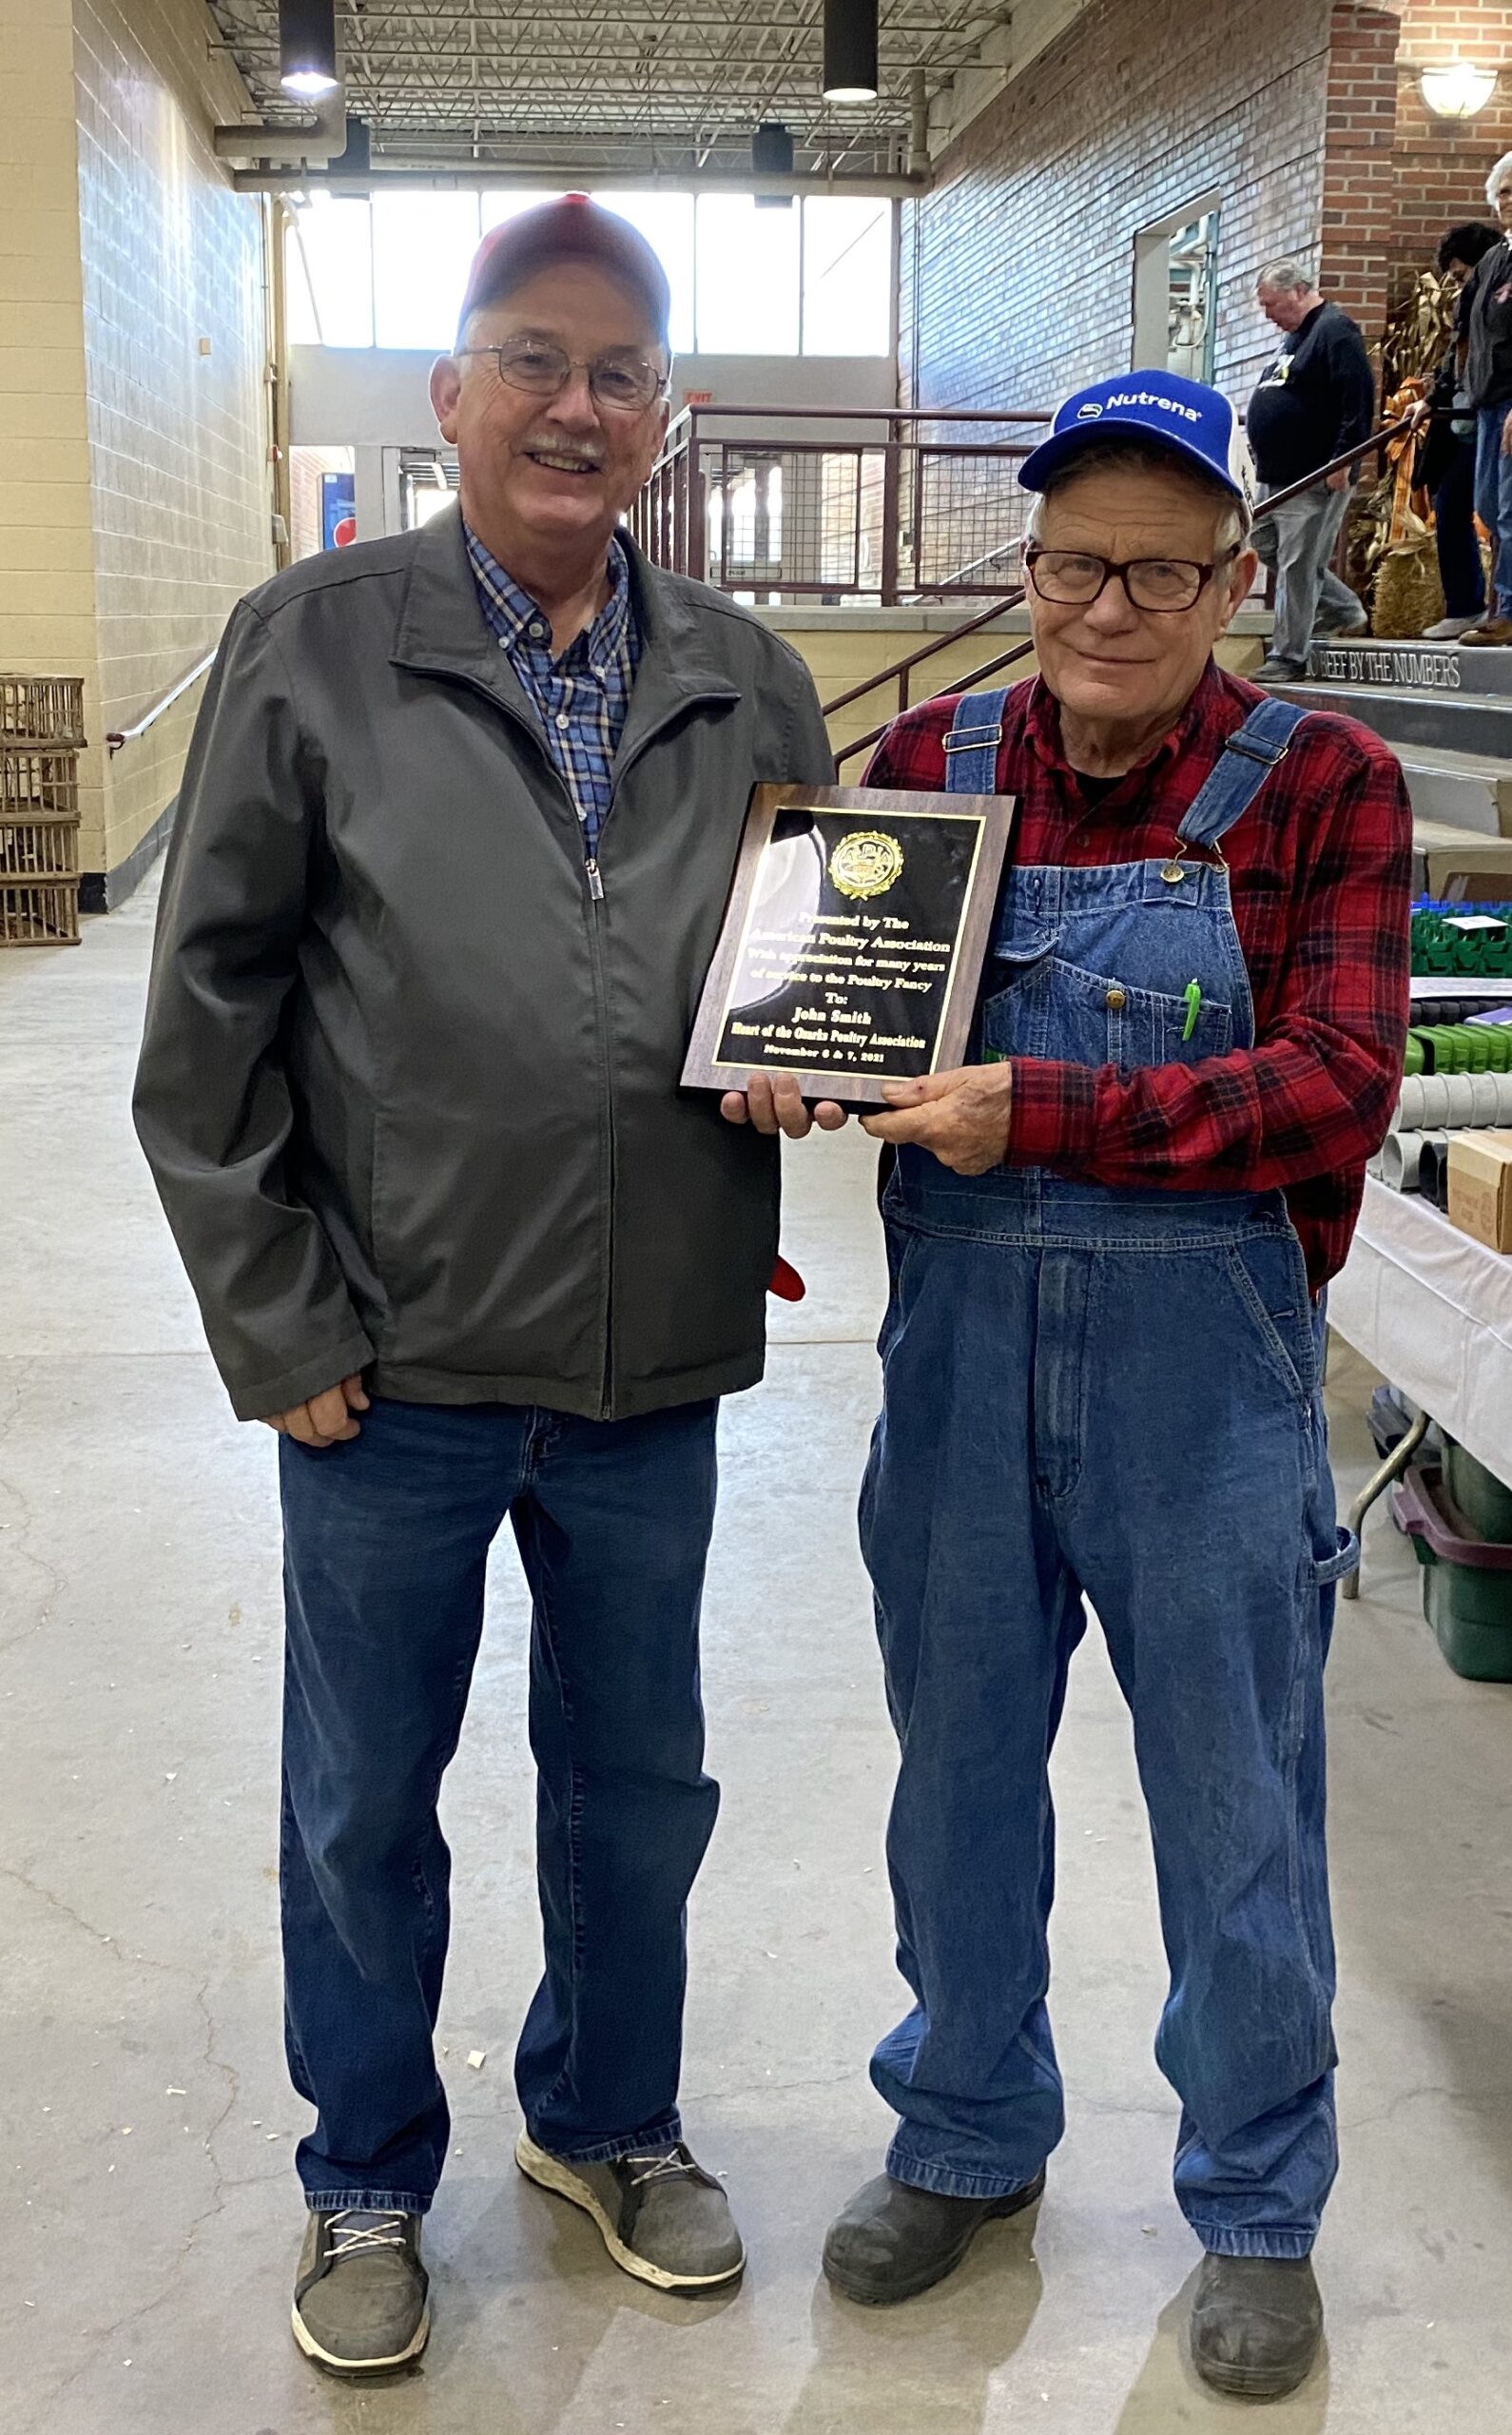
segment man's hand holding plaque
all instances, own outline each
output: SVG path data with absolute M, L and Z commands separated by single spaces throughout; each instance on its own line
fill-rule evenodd
M 845 1108 L 834 1101 L 823 1101 L 811 1107 L 804 1099 L 796 1076 L 791 1073 L 752 1073 L 745 1089 L 726 1092 L 721 1099 L 721 1114 L 729 1121 L 739 1124 L 749 1121 L 757 1131 L 769 1135 L 780 1132 L 792 1140 L 804 1139 L 815 1125 L 825 1131 L 841 1130 L 847 1120 Z
M 1002 1161 L 1008 1145 L 1012 1100 L 1012 1063 L 1007 1060 L 934 1074 L 921 1081 L 887 1084 L 887 1114 L 864 1117 L 862 1128 L 876 1139 L 897 1145 L 913 1144 L 928 1151 L 947 1168 L 968 1177 L 982 1174 Z
M 754 792 L 715 956 L 705 987 L 682 1080 L 686 1086 L 717 1089 L 726 1118 L 800 1139 L 814 1123 L 832 1131 L 847 1111 L 889 1105 L 892 1084 L 929 1081 L 962 1065 L 1015 807 L 1008 797 L 764 786 Z

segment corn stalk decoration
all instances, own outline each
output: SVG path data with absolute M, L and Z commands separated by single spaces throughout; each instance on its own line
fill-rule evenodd
M 1414 637 L 1443 614 L 1427 500 L 1410 485 L 1417 442 L 1395 443 L 1388 471 L 1375 483 L 1359 485 L 1351 514 L 1347 556 L 1348 579 L 1370 604 L 1375 633 L 1386 637 Z M 1390 314 L 1377 353 L 1385 419 L 1393 419 L 1430 387 L 1439 365 L 1453 343 L 1458 289 L 1453 280 L 1424 270 Z

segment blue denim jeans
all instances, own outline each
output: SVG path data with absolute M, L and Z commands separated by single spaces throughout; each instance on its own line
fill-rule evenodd
M 882 1339 L 886 1393 L 863 1490 L 862 1528 L 901 1764 L 888 1839 L 901 1968 L 915 2003 L 874 2055 L 873 2082 L 901 2118 L 887 2168 L 901 2182 L 959 2196 L 998 2195 L 1031 2179 L 1063 2133 L 1063 2102 L 1047 2008 L 1055 1836 L 1047 1768 L 1087 1599 L 1097 1613 L 1129 1708 L 1153 1841 L 1171 1984 L 1155 2052 L 1182 2104 L 1174 2179 L 1178 2203 L 1209 2251 L 1294 2257 L 1308 2253 L 1336 2169 L 1330 2004 L 1335 1981 L 1326 1870 L 1323 1676 L 1341 1558 L 1318 1387 L 1319 1342 L 1295 1237 L 1260 1204 L 1152 1193 L 1045 1203 L 1032 1171 L 958 1202 L 964 1232 L 952 1236 L 949 1204 L 901 1164 L 888 1198 L 893 1290 Z
M 1477 409 L 1475 511 L 1493 541 L 1493 578 L 1496 613 L 1502 617 L 1512 616 L 1512 459 L 1502 452 L 1502 436 L 1509 410 L 1509 400 Z
M 697 1627 L 717 1480 L 713 1401 L 610 1425 L 517 1407 L 425 1407 L 378 1400 L 355 1441 L 320 1451 L 281 1441 L 287 1624 L 281 1869 L 288 2062 L 296 2088 L 319 2112 L 296 2161 L 311 2205 L 427 2209 L 448 2151 L 449 2114 L 432 2044 L 448 1943 L 450 1855 L 436 1814 L 440 1782 L 459 1737 L 482 1622 L 487 1551 L 508 1513 L 533 1599 L 529 1726 L 537 1770 L 537 1854 L 546 1966 L 517 2047 L 516 2082 L 528 2130 L 543 2148 L 580 2159 L 604 2158 L 675 2136 L 685 1973 L 685 1904 L 715 1821 L 718 1789 L 704 1771 Z

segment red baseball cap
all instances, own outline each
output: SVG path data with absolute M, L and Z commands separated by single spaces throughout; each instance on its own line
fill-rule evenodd
M 580 193 L 569 193 L 507 219 L 485 235 L 474 258 L 459 316 L 459 335 L 475 309 L 502 298 L 548 263 L 569 258 L 592 261 L 630 286 L 644 302 L 661 344 L 669 345 L 670 297 L 666 272 L 652 248 L 628 221 Z

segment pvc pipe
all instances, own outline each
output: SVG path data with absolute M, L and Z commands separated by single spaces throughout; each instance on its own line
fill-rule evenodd
M 312 121 L 298 125 L 255 124 L 215 127 L 212 135 L 212 148 L 217 159 L 236 162 L 328 163 L 347 150 L 346 92 L 344 82 L 317 104 Z M 299 185 L 298 179 L 285 175 L 266 190 L 279 191 Z
M 1512 1125 L 1512 1071 L 1488 1071 L 1481 1073 L 1427 1074 L 1405 1077 L 1395 1121 L 1398 1131 L 1459 1129 Z
M 1430 1148 L 1443 1149 L 1447 1138 L 1444 1133 L 1392 1131 L 1386 1139 L 1380 1154 L 1380 1178 L 1390 1189 L 1405 1193 L 1420 1191 L 1426 1180 L 1425 1167 Z

